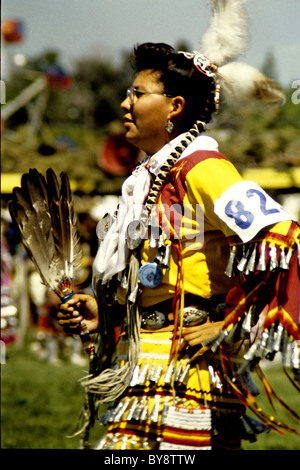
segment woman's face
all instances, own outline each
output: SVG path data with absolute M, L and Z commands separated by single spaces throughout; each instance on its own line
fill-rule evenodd
M 151 156 L 165 145 L 170 139 L 170 135 L 167 132 L 165 126 L 173 109 L 172 98 L 168 97 L 164 95 L 164 86 L 160 79 L 160 73 L 152 70 L 145 70 L 138 73 L 132 86 L 137 90 L 143 92 L 149 92 L 135 95 L 132 98 L 128 97 L 124 100 L 121 106 L 125 113 L 123 120 L 126 131 L 126 137 L 128 141 Z

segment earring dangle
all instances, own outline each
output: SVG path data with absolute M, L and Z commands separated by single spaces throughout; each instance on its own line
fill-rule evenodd
M 168 120 L 165 126 L 168 133 L 171 133 L 172 132 L 174 128 L 174 124 L 169 120 Z

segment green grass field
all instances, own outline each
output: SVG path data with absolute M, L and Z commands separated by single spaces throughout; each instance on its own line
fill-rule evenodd
M 51 365 L 35 358 L 27 347 L 21 349 L 14 345 L 7 347 L 6 364 L 2 364 L 1 369 L 1 449 L 79 449 L 79 439 L 66 437 L 74 432 L 84 399 L 84 391 L 78 380 L 86 374 L 83 366 L 76 366 L 66 362 L 58 366 Z M 257 442 L 251 444 L 244 441 L 243 450 L 300 450 L 300 437 L 290 433 L 282 436 L 273 431 L 271 433 L 259 436 Z M 295 410 L 300 414 L 300 394 L 291 386 L 280 368 L 267 369 L 266 374 L 278 394 Z M 93 433 L 100 436 L 100 428 L 95 427 Z M 263 406 L 269 405 L 265 400 Z
M 59 367 L 36 359 L 26 348 L 21 350 L 15 346 L 8 346 L 6 364 L 1 366 L 1 448 L 32 449 L 78 449 L 79 442 L 77 438 L 70 439 L 66 437 L 74 432 L 83 402 L 84 392 L 78 381 L 84 374 L 81 368 L 64 362 Z

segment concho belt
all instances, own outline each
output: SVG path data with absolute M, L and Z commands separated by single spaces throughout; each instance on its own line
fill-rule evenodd
M 155 310 L 150 311 L 146 311 L 142 314 L 141 321 L 141 327 L 146 330 L 157 330 L 169 325 L 169 321 L 168 316 L 166 313 Z M 195 326 L 206 322 L 209 312 L 205 310 L 196 307 L 190 306 L 183 309 L 183 317 L 182 321 L 184 327 Z M 181 310 L 179 310 L 179 317 L 178 319 L 180 323 L 181 317 Z

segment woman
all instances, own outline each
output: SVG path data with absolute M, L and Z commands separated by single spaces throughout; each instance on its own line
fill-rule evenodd
M 125 183 L 119 211 L 119 225 L 128 227 L 128 210 L 123 214 L 124 207 L 131 197 L 131 205 L 137 213 L 140 203 L 146 203 L 139 215 L 139 220 L 143 220 L 143 213 L 157 215 L 156 224 L 151 226 L 149 237 L 138 246 L 140 261 L 137 304 L 142 318 L 141 353 L 136 360 L 140 373 L 137 384 L 131 376 L 131 383 L 123 389 L 107 416 L 113 423 L 101 446 L 108 447 L 166 448 L 171 440 L 177 447 L 182 439 L 185 446 L 239 448 L 244 431 L 240 419 L 244 413 L 244 406 L 229 389 L 224 378 L 218 355 L 205 354 L 201 344 L 220 333 L 224 325 L 224 306 L 226 294 L 236 285 L 240 285 L 242 273 L 229 278 L 225 273 L 229 255 L 228 239 L 237 236 L 214 211 L 214 203 L 229 188 L 243 180 L 229 161 L 219 153 L 217 143 L 203 132 L 204 124 L 210 121 L 215 105 L 215 79 L 196 68 L 193 59 L 162 44 L 143 44 L 135 51 L 137 75 L 122 105 L 127 139 L 148 154 L 148 158 Z M 124 280 L 128 274 L 127 256 L 120 260 L 120 250 L 126 251 L 126 238 L 119 235 L 117 251 L 109 234 L 116 236 L 117 230 L 113 224 L 102 244 L 95 262 L 95 275 L 106 287 L 112 279 L 117 286 L 118 303 L 109 300 L 111 316 L 117 305 L 125 305 L 125 298 L 132 294 Z M 212 427 L 215 435 L 210 432 L 205 414 L 193 423 L 193 433 L 188 439 L 181 429 L 177 436 L 172 418 L 163 418 L 163 410 L 167 403 L 181 405 L 183 414 L 189 409 L 195 411 L 211 410 L 209 403 L 213 403 Z M 80 320 L 79 313 L 73 305 L 84 304 L 90 331 L 96 331 L 104 326 L 99 324 L 97 300 L 85 295 L 75 295 L 66 310 L 74 315 L 71 319 L 65 319 L 60 312 L 60 323 L 65 326 Z M 121 369 L 123 364 L 123 331 L 122 307 L 118 307 L 121 312 L 115 313 L 114 326 L 122 325 L 118 354 Z M 158 195 L 150 205 L 150 210 L 146 207 L 149 202 L 148 192 L 154 179 L 160 179 Z M 182 336 L 181 353 L 176 346 L 176 335 L 170 340 L 170 334 L 175 329 Z M 163 166 L 175 149 L 175 155 L 168 170 L 164 170 L 165 177 L 160 174 Z M 185 311 L 180 329 L 174 317 L 180 308 Z M 277 208 L 281 230 L 292 225 L 289 221 L 281 222 L 282 214 Z M 169 257 L 165 264 L 157 258 L 168 253 Z M 185 370 L 189 368 L 188 383 L 184 384 Z M 204 208 L 197 220 L 197 205 Z M 177 292 L 184 292 L 183 306 Z M 231 427 L 231 434 L 224 432 L 229 422 Z M 96 380 L 89 385 L 97 392 Z M 137 368 L 129 368 L 130 374 L 137 372 Z M 231 352 L 236 359 L 242 355 Z M 157 274 L 161 277 L 158 284 L 155 278 Z M 197 124 L 188 132 L 194 120 Z M 160 407 L 160 416 L 156 411 L 156 405 Z M 112 421 L 113 410 L 118 414 Z M 140 418 L 143 408 L 146 416 Z M 158 226 L 157 236 L 152 236 Z M 167 210 L 176 207 L 173 213 Z M 278 224 L 272 229 L 275 234 Z
M 127 140 L 148 154 L 146 158 L 124 183 L 117 215 L 111 218 L 111 225 L 102 241 L 94 265 L 97 299 L 80 293 L 61 308 L 58 317 L 66 330 L 75 332 L 83 315 L 91 332 L 100 332 L 101 346 L 98 361 L 86 384 L 97 403 L 110 403 L 100 422 L 109 428 L 97 446 L 98 449 L 240 449 L 242 438 L 253 439 L 260 426 L 245 416 L 245 403 L 257 392 L 250 379 L 247 366 L 258 356 L 248 357 L 251 327 L 265 319 L 264 327 L 273 325 L 269 311 L 274 315 L 273 303 L 279 299 L 279 281 L 298 283 L 294 253 L 300 230 L 282 208 L 254 183 L 246 183 L 226 157 L 219 153 L 216 141 L 205 134 L 204 129 L 218 105 L 217 67 L 199 53 L 190 54 L 177 52 L 168 45 L 147 43 L 135 48 L 136 77 L 122 105 Z M 293 348 L 298 328 L 294 306 L 287 310 L 285 327 Z M 283 274 L 277 269 L 277 257 L 288 249 L 291 253 Z M 276 255 L 265 256 L 266 266 L 261 267 L 263 247 L 276 245 Z M 264 209 L 262 216 L 258 215 L 257 208 Z M 290 272 L 287 264 L 292 259 Z

